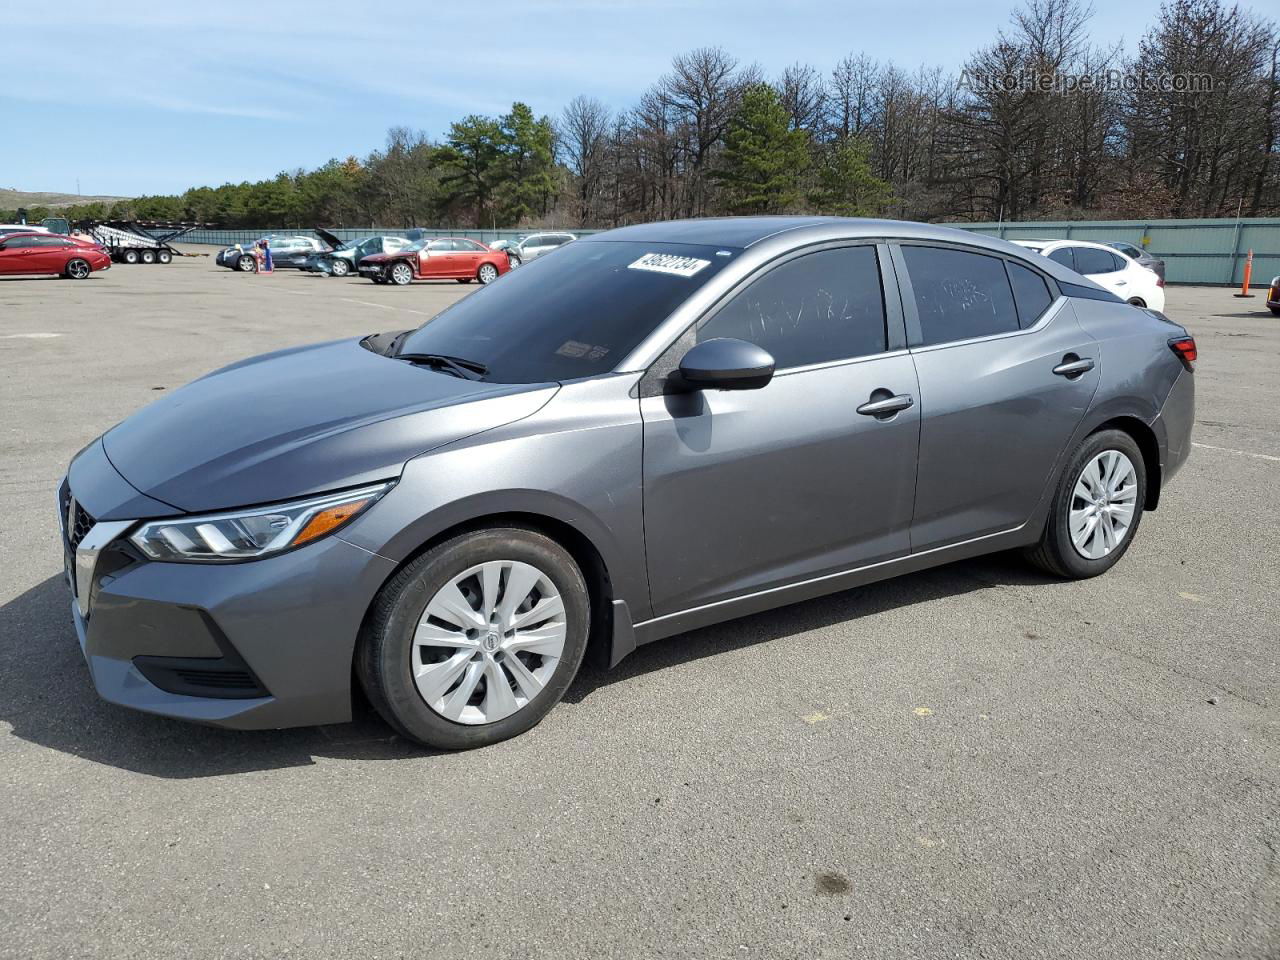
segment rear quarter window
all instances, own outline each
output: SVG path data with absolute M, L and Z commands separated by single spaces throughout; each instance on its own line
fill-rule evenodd
M 1024 329 L 1033 326 L 1053 302 L 1053 296 L 1044 278 L 1038 273 L 1030 268 L 1011 261 L 1006 261 L 1010 282 L 1013 292 L 1020 326 Z

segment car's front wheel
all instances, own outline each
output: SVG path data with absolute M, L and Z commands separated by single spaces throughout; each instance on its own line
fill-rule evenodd
M 486 746 L 525 732 L 539 722 L 562 697 L 579 669 L 587 644 L 590 605 L 586 583 L 571 555 L 556 542 L 534 530 L 516 527 L 472 531 L 437 545 L 405 567 L 380 591 L 361 636 L 357 665 L 364 688 L 376 710 L 403 735 L 434 748 L 459 749 Z
M 492 263 L 484 263 L 479 268 L 477 272 L 477 278 L 481 284 L 488 284 L 496 280 L 499 275 L 497 268 Z
M 413 278 L 413 271 L 411 266 L 407 263 L 403 261 L 398 261 L 390 268 L 389 275 L 390 281 L 396 285 L 407 285 L 411 283 Z
M 346 277 L 350 271 L 350 265 L 345 259 L 339 258 L 334 258 L 331 262 L 330 271 L 333 277 Z
M 1105 430 L 1088 436 L 1076 450 L 1061 477 L 1041 541 L 1028 554 L 1033 563 L 1056 575 L 1077 580 L 1097 576 L 1115 565 L 1131 545 L 1142 517 L 1145 502 L 1147 477 L 1141 450 L 1129 434 L 1119 430 Z
M 256 272 L 257 264 L 256 258 L 248 254 L 243 254 L 237 259 L 235 267 L 238 271 L 245 272 Z

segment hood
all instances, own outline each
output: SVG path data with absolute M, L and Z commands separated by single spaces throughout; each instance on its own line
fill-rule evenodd
M 225 367 L 166 395 L 113 428 L 102 438 L 107 458 L 128 483 L 148 497 L 192 513 L 285 500 L 398 476 L 406 461 L 442 445 L 530 416 L 553 396 L 559 385 L 496 384 L 467 380 L 372 353 L 354 339 L 279 351 Z
M 392 254 L 384 253 L 375 253 L 362 258 L 362 263 L 380 263 L 409 255 L 401 252 Z
M 332 248 L 336 249 L 341 246 L 344 242 L 339 239 L 336 235 L 320 227 L 315 227 L 314 232 L 326 243 Z

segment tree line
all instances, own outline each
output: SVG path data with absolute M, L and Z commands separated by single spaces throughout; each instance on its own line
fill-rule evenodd
M 1190 217 L 1280 214 L 1280 33 L 1275 24 L 1224 0 L 1167 0 L 1131 56 L 1090 36 L 1091 8 L 1082 0 L 1024 0 L 992 42 L 971 55 L 957 75 L 924 66 L 913 72 L 856 52 L 825 70 L 797 62 L 773 78 L 721 48 L 702 48 L 675 57 L 670 68 L 627 109 L 614 110 L 587 94 L 572 99 L 557 117 L 538 117 L 522 102 L 502 117 L 468 116 L 454 123 L 439 142 L 406 126 L 391 129 L 383 149 L 253 183 L 194 188 L 179 196 L 149 196 L 115 204 L 72 207 L 69 216 L 211 222 L 227 227 L 418 225 L 501 227 L 557 224 L 603 228 L 650 220 L 732 213 L 821 213 L 941 221 Z

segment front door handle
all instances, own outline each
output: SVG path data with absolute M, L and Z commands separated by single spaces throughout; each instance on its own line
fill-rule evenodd
M 1078 358 L 1073 354 L 1069 354 L 1063 357 L 1063 362 L 1053 368 L 1052 372 L 1056 375 L 1063 376 L 1069 379 L 1074 379 L 1093 369 L 1096 363 L 1090 358 Z
M 912 396 L 907 394 L 895 395 L 890 395 L 888 390 L 877 390 L 872 395 L 873 399 L 855 408 L 858 414 L 875 417 L 879 419 L 889 419 L 902 410 L 909 408 L 915 403 Z

